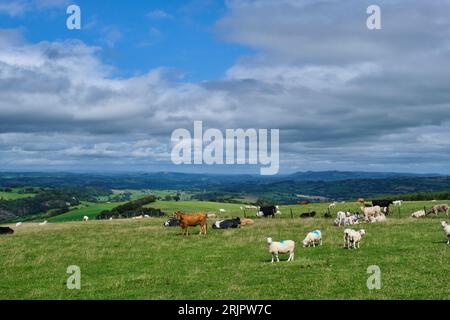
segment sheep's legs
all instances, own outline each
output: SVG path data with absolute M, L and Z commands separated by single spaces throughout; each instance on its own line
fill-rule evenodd
M 271 263 L 274 263 L 274 254 L 272 254 L 272 259 Z
M 289 262 L 294 260 L 294 252 L 290 253 L 290 255 L 288 259 L 288 263 Z
M 280 262 L 278 255 L 279 254 L 274 255 L 276 256 L 277 262 Z
M 320 241 L 320 246 L 322 246 L 322 238 Z

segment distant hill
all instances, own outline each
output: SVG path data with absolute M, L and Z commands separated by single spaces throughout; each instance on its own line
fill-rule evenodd
M 327 171 L 325 172 L 298 172 L 293 174 L 270 177 L 264 177 L 256 175 L 226 175 L 196 174 L 165 172 L 147 173 L 0 173 L 0 187 L 20 187 L 33 186 L 59 188 L 78 187 L 97 187 L 107 189 L 155 189 L 188 190 L 196 192 L 198 199 L 209 200 L 231 198 L 235 197 L 270 198 L 282 203 L 295 203 L 302 200 L 296 195 L 306 195 L 336 199 L 351 199 L 359 197 L 372 197 L 429 191 L 433 192 L 450 190 L 450 177 L 431 174 L 418 174 L 379 172 L 351 172 Z

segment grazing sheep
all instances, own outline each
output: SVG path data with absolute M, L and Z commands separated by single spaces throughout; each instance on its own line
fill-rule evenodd
M 151 217 L 148 215 L 144 215 L 145 216 L 143 217 L 147 219 Z
M 88 216 L 84 216 L 83 219 L 84 222 L 86 222 L 90 219 L 89 218 Z
M 224 213 L 227 211 L 224 209 L 220 209 L 219 211 L 220 213 Z
M 278 255 L 280 253 L 288 253 L 289 251 L 289 257 L 287 261 L 294 261 L 295 242 L 291 240 L 286 240 L 278 242 L 274 242 L 271 237 L 267 238 L 267 243 L 269 246 L 269 252 L 270 252 L 272 256 L 272 261 L 271 261 L 273 264 L 275 257 L 278 263 L 279 262 L 280 262 Z
M 131 219 L 133 219 L 138 220 L 139 218 L 139 220 L 144 218 L 144 216 L 142 215 L 138 216 L 136 216 Z
M 393 201 L 394 206 L 401 206 L 403 201 L 404 200 L 395 200 L 397 201 Z
M 363 229 L 362 229 L 358 231 L 352 230 L 351 231 L 348 235 L 347 247 L 349 250 L 352 245 L 353 249 L 360 248 L 360 243 L 365 234 L 365 230 Z
M 41 226 L 48 224 L 48 221 L 46 220 L 43 222 L 38 224 Z
M 314 248 L 316 245 L 316 241 L 321 247 L 322 243 L 322 235 L 320 230 L 315 230 L 309 233 L 308 233 L 304 240 L 301 242 L 303 243 L 303 247 L 309 247 L 312 245 Z
M 18 222 L 16 225 L 16 227 L 18 227 L 22 225 L 23 223 L 22 222 Z
M 337 206 L 335 205 L 338 203 L 334 202 L 330 204 L 329 207 L 329 208 L 333 208 Z
M 215 218 L 218 216 L 216 214 L 212 213 L 207 213 L 207 218 Z
M 369 216 L 371 216 L 375 217 L 381 214 L 381 207 L 379 206 L 375 206 L 373 207 L 361 207 L 360 209 L 365 218 L 366 222 L 367 221 L 369 220 Z
M 433 206 L 429 212 L 426 214 L 434 213 L 436 215 L 440 212 L 445 212 L 448 217 L 449 207 L 447 204 L 440 204 L 442 205 L 437 205 Z
M 340 227 L 341 225 L 342 223 L 343 225 L 346 217 L 346 213 L 341 211 L 339 211 L 336 216 L 335 222 L 334 223 L 335 225 Z
M 448 239 L 447 244 L 448 246 L 450 243 L 450 225 L 445 221 L 441 221 L 441 224 L 445 233 L 446 233 Z
M 349 239 L 349 234 L 355 230 L 352 229 L 345 229 L 344 232 L 344 248 L 347 247 L 348 247 Z
M 424 210 L 419 210 L 419 211 L 412 213 L 411 216 L 413 218 L 421 218 L 426 216 L 426 214 Z

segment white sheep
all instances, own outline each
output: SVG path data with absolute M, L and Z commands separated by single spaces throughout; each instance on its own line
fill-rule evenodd
M 270 252 L 272 256 L 272 261 L 271 261 L 273 264 L 275 257 L 278 263 L 279 262 L 280 262 L 278 255 L 280 253 L 288 253 L 289 251 L 289 257 L 287 261 L 294 261 L 295 242 L 291 240 L 286 240 L 278 242 L 274 242 L 271 237 L 267 238 L 267 242 L 269 246 L 269 252 Z
M 38 224 L 41 226 L 45 225 L 49 222 L 46 220 L 43 222 Z
M 16 227 L 18 227 L 22 225 L 23 223 L 22 222 L 18 222 L 16 225 Z
M 419 211 L 412 213 L 411 216 L 413 218 L 421 218 L 426 216 L 426 212 L 423 210 L 419 210 Z
M 344 232 L 344 247 L 348 247 L 349 239 L 349 234 L 355 230 L 351 229 L 345 229 Z
M 227 211 L 224 209 L 220 209 L 219 211 L 220 213 L 224 213 Z
M 381 213 L 379 215 L 375 216 L 369 216 L 368 219 L 369 223 L 383 222 L 387 220 L 385 214 Z
M 373 216 L 375 217 L 381 214 L 381 207 L 379 206 L 375 206 L 373 207 L 362 207 L 360 208 L 362 213 L 364 214 L 366 222 L 367 221 L 369 220 L 369 216 Z
M 303 247 L 310 247 L 312 244 L 314 248 L 316 245 L 316 241 L 321 247 L 322 243 L 322 235 L 320 230 L 315 230 L 313 231 L 308 233 L 304 240 L 301 242 L 303 243 Z
M 353 249 L 360 248 L 360 243 L 365 234 L 365 230 L 363 229 L 362 229 L 358 231 L 352 230 L 351 231 L 348 235 L 347 248 L 350 249 L 351 244 L 353 247 Z
M 450 225 L 445 221 L 441 221 L 441 224 L 445 233 L 446 233 L 448 239 L 447 244 L 448 246 L 450 243 Z
M 329 208 L 333 208 L 337 206 L 335 205 L 338 203 L 334 202 L 330 204 L 329 207 Z
M 336 216 L 336 218 L 334 224 L 337 226 L 341 226 L 342 223 L 343 225 L 346 217 L 346 213 L 341 211 L 339 211 Z
M 403 200 L 395 200 L 397 201 L 393 201 L 393 204 L 396 206 L 402 206 L 402 204 Z
M 149 219 L 151 217 L 148 215 L 144 215 L 144 218 Z
M 86 222 L 90 219 L 89 218 L 88 216 L 84 216 L 83 219 L 84 222 Z

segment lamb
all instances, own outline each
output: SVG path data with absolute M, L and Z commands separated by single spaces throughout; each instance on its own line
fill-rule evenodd
M 275 257 L 278 263 L 280 261 L 277 254 L 281 253 L 288 253 L 289 251 L 289 257 L 287 261 L 294 261 L 295 242 L 291 240 L 286 240 L 278 242 L 274 242 L 272 238 L 268 237 L 270 238 L 267 238 L 267 242 L 269 247 L 269 252 L 270 252 L 272 256 L 272 261 L 271 261 L 273 264 Z
M 344 232 L 344 248 L 347 247 L 348 247 L 349 240 L 349 236 L 351 232 L 355 232 L 354 231 L 353 229 L 345 229 Z
M 304 240 L 302 241 L 303 245 L 303 247 L 310 247 L 312 244 L 314 248 L 316 246 L 316 242 L 318 242 L 321 247 L 322 243 L 322 235 L 320 230 L 315 230 L 309 233 L 308 233 Z
M 338 203 L 334 202 L 330 204 L 329 207 L 329 208 L 333 208 L 337 206 L 335 205 Z
M 84 222 L 86 222 L 90 219 L 89 218 L 88 216 L 84 216 L 83 219 Z
M 394 206 L 402 206 L 402 204 L 403 200 L 396 200 L 398 201 L 393 201 Z
M 339 211 L 336 216 L 336 218 L 334 224 L 337 226 L 341 226 L 342 223 L 343 225 L 346 217 L 346 213 L 341 211 Z
M 212 219 L 217 217 L 217 215 L 213 213 L 207 213 L 207 218 L 211 218 Z
M 411 216 L 413 218 L 421 218 L 426 216 L 426 214 L 424 210 L 419 210 L 419 211 L 412 213 Z
M 22 222 L 18 222 L 16 225 L 16 227 L 18 227 L 22 225 L 23 223 Z
M 220 209 L 219 211 L 220 213 L 224 213 L 227 211 L 224 209 Z
M 365 230 L 364 229 L 358 230 L 360 231 L 351 230 L 348 234 L 347 248 L 350 249 L 351 246 L 353 246 L 353 249 L 360 248 L 360 243 L 365 234 Z
M 41 226 L 48 224 L 48 221 L 46 220 L 43 222 L 38 224 Z
M 448 246 L 450 243 L 450 225 L 445 221 L 441 221 L 441 224 L 445 233 L 446 233 L 448 239 L 447 244 Z

